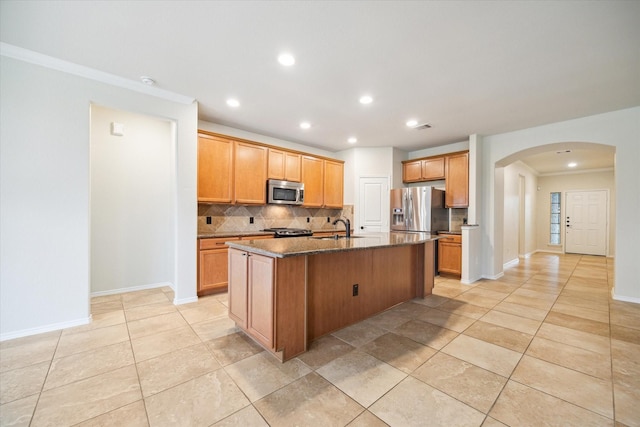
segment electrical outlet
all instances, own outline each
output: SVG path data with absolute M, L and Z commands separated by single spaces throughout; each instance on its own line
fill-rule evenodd
M 310 222 L 310 218 L 308 216 L 306 219 L 307 224 L 308 223 Z
M 249 223 L 252 224 L 254 224 L 254 217 L 250 217 L 249 219 Z
M 330 217 L 327 217 L 327 223 L 330 223 Z
M 212 217 L 208 216 L 206 218 L 206 224 L 211 224 L 212 222 L 211 218 Z
M 358 284 L 354 284 L 352 290 L 352 295 L 354 296 L 358 296 L 359 285 Z

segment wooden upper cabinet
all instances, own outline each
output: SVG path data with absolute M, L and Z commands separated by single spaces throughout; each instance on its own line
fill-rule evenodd
M 231 203 L 233 199 L 233 141 L 227 139 L 206 135 L 199 134 L 198 139 L 198 186 L 197 190 L 199 202 L 222 203 Z
M 449 208 L 466 208 L 469 204 L 469 152 L 464 152 L 446 156 L 445 199 L 445 205 Z
M 445 179 L 445 160 L 444 156 L 439 158 L 428 159 L 422 160 L 422 175 L 423 179 L 430 180 L 438 180 Z
M 326 160 L 324 162 L 324 207 L 331 208 L 343 208 L 344 168 L 343 163 Z
M 403 182 L 418 182 L 422 180 L 422 162 L 419 160 L 415 161 L 409 162 L 403 164 Z
M 283 151 L 269 148 L 268 153 L 268 178 L 298 182 L 301 182 L 301 154 Z
M 324 200 L 324 167 L 324 160 L 309 156 L 302 156 L 301 164 L 302 162 L 302 181 L 304 184 L 304 201 L 303 206 L 312 207 L 322 207 Z
M 419 182 L 445 179 L 445 157 L 433 157 L 435 158 L 420 159 L 403 163 L 403 182 Z
M 235 170 L 234 174 L 235 188 L 234 194 L 235 203 L 242 204 L 266 204 L 267 157 L 268 151 L 267 147 L 236 141 L 235 144 Z

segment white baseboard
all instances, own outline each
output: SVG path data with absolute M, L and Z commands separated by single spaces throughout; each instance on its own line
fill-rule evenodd
M 516 258 L 503 264 L 503 269 L 507 269 L 508 268 L 519 264 L 519 258 Z
M 564 254 L 564 252 L 562 251 L 557 251 L 545 249 L 539 249 L 534 252 L 535 253 L 543 253 L 560 254 Z
M 93 292 L 89 295 L 92 297 L 117 294 L 142 290 L 150 289 L 159 288 L 167 286 L 174 290 L 175 290 L 174 285 L 169 282 L 162 282 L 158 283 L 137 286 L 131 287 L 120 288 L 116 289 L 103 291 Z
M 178 299 L 176 297 L 173 302 L 175 306 L 176 305 L 180 305 L 195 302 L 199 301 L 197 296 L 194 297 Z
M 614 300 L 628 302 L 639 304 L 640 304 L 640 298 L 634 297 L 630 297 L 626 296 L 618 295 L 615 294 L 614 290 L 612 290 L 612 297 Z
M 504 272 L 501 272 L 496 275 L 492 276 L 488 275 L 483 275 L 482 278 L 492 280 L 497 280 L 504 276 Z
M 49 332 L 73 327 L 85 325 L 91 323 L 91 315 L 90 317 L 70 321 L 57 323 L 33 328 L 26 329 L 18 331 L 8 333 L 0 334 L 0 341 L 8 340 Z

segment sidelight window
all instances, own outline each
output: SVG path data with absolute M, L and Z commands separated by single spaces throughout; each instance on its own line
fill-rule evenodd
M 550 192 L 550 238 L 549 242 L 553 245 L 561 245 L 560 236 L 560 224 L 561 202 L 561 192 Z

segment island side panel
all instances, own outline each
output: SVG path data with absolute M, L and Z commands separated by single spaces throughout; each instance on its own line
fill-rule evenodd
M 353 285 L 358 284 L 359 292 L 371 284 L 371 257 L 372 250 L 363 250 L 312 255 L 308 256 L 307 273 L 307 334 L 309 342 L 322 336 L 346 326 L 355 323 L 364 318 L 362 296 L 353 296 Z
M 423 279 L 421 282 L 422 287 L 418 289 L 417 296 L 421 297 L 425 297 L 432 294 L 434 284 L 434 280 L 436 272 L 435 259 L 435 249 L 436 241 L 432 240 L 424 243 L 423 247 L 424 257 L 422 257 L 422 270 L 424 273 Z
M 423 268 L 422 245 L 412 245 L 368 250 L 315 255 L 309 256 L 308 269 L 308 339 L 311 341 L 329 333 L 360 321 L 416 296 L 416 282 L 424 275 Z M 358 296 L 353 295 L 353 284 L 358 284 Z
M 275 351 L 282 351 L 282 360 L 287 360 L 306 351 L 306 256 L 276 258 L 275 273 Z
M 413 245 L 391 248 L 375 249 L 372 253 L 372 285 L 362 290 L 365 304 L 364 316 L 368 317 L 415 297 L 417 292 L 415 284 L 420 273 L 422 265 L 418 257 L 419 249 L 423 245 Z

